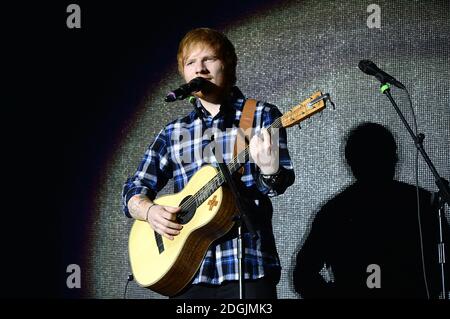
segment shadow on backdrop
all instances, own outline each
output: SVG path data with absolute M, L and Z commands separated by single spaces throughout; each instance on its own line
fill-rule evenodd
M 346 160 L 351 169 L 356 181 L 324 205 L 315 217 L 310 233 L 298 254 L 294 271 L 294 284 L 296 292 L 305 298 L 427 298 L 427 290 L 424 277 L 417 205 L 417 187 L 393 180 L 397 161 L 397 146 L 391 132 L 381 125 L 367 122 L 359 125 L 349 133 L 345 148 Z M 430 298 L 438 298 L 441 288 L 440 266 L 438 262 L 437 244 L 439 239 L 439 227 L 434 194 L 419 188 L 420 204 L 420 222 L 422 230 L 424 257 L 427 281 Z M 447 222 L 443 229 L 447 247 L 449 238 Z

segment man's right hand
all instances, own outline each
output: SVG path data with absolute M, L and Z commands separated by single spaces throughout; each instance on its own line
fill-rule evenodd
M 170 240 L 174 240 L 174 236 L 178 235 L 183 227 L 182 225 L 176 222 L 176 215 L 181 209 L 180 207 L 162 206 L 163 205 L 152 204 L 147 214 L 147 221 L 153 229 L 154 231 Z

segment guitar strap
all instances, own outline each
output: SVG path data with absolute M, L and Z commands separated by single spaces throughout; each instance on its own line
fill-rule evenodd
M 239 123 L 239 127 L 237 131 L 236 140 L 234 148 L 234 157 L 242 151 L 243 151 L 248 144 L 252 127 L 253 127 L 254 114 L 256 109 L 257 101 L 254 99 L 247 99 L 244 105 Z M 239 168 L 239 173 L 242 175 L 244 171 L 244 167 Z

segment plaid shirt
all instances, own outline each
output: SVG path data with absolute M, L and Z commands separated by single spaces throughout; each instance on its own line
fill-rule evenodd
M 131 217 L 127 207 L 128 199 L 137 194 L 144 194 L 153 200 L 158 192 L 165 186 L 169 179 L 174 178 L 174 193 L 181 191 L 195 173 L 206 163 L 217 167 L 216 157 L 206 149 L 211 142 L 211 134 L 214 134 L 215 145 L 222 145 L 224 163 L 229 163 L 233 157 L 233 150 L 242 109 L 245 103 L 245 98 L 236 87 L 229 103 L 213 118 L 197 99 L 195 103 L 198 111 L 193 111 L 185 117 L 171 122 L 162 129 L 147 150 L 134 176 L 127 179 L 123 189 L 123 210 L 126 216 Z M 256 279 L 274 271 L 279 273 L 280 265 L 271 226 L 272 208 L 269 197 L 282 193 L 294 182 L 294 174 L 287 148 L 286 133 L 282 127 L 279 132 L 279 159 L 283 183 L 279 185 L 268 185 L 261 179 L 258 167 L 253 163 L 248 162 L 244 164 L 244 171 L 241 180 L 250 195 L 245 195 L 246 198 L 254 198 L 257 216 L 255 220 L 256 238 L 248 232 L 243 233 L 245 252 L 245 279 Z M 238 280 L 237 241 L 234 230 L 211 245 L 192 283 L 220 284 L 226 280 Z M 254 134 L 258 134 L 262 127 L 267 127 L 282 114 L 274 105 L 258 101 L 253 124 Z

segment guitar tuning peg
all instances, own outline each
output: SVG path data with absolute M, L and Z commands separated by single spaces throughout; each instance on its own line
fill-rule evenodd
M 331 99 L 330 95 L 331 94 L 327 93 L 324 95 L 326 96 L 326 100 L 328 100 L 332 106 L 333 108 L 334 111 L 336 109 L 335 104 Z
M 332 106 L 333 110 L 335 110 L 336 109 L 335 104 L 331 99 L 329 100 Z

